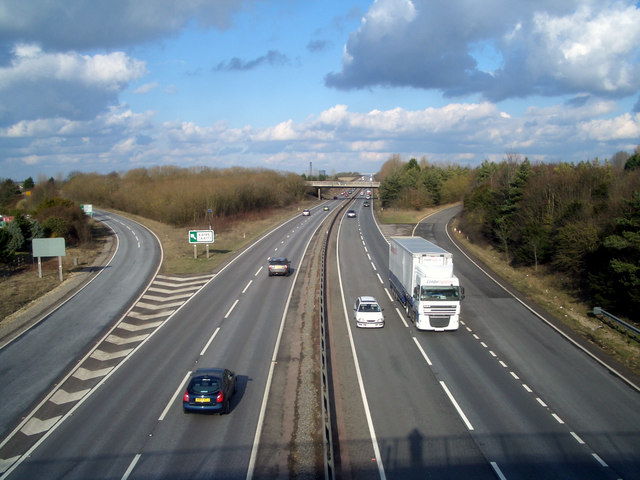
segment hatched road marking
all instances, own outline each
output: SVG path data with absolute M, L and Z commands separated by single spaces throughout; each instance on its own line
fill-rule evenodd
M 112 330 L 95 347 L 91 354 L 83 359 L 73 371 L 32 411 L 23 420 L 0 444 L 0 475 L 6 472 L 55 425 L 66 414 L 80 401 L 88 396 L 92 388 L 96 385 L 152 334 L 151 330 L 159 327 L 175 312 L 214 278 L 216 274 L 193 277 L 181 277 L 157 275 L 147 291 L 155 293 L 151 295 L 145 293 L 138 301 Z M 39 418 L 51 414 L 52 409 L 57 414 L 48 418 Z M 114 350 L 114 346 L 127 346 L 127 348 Z M 85 384 L 79 389 L 78 382 Z M 15 452 L 22 452 L 18 457 Z M 144 330 L 143 334 L 135 333 Z M 19 431 L 23 436 L 16 435 Z

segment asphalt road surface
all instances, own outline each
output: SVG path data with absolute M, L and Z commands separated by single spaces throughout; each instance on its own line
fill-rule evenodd
M 466 291 L 461 328 L 455 332 L 418 332 L 392 300 L 388 289 L 387 246 L 368 208 L 359 208 L 357 220 L 344 221 L 338 242 L 344 310 L 343 318 L 333 320 L 350 324 L 346 335 L 354 341 L 346 345 L 342 330 L 334 325 L 333 355 L 352 349 L 363 387 L 351 388 L 358 380 L 345 368 L 347 357 L 338 359 L 343 365 L 337 378 L 341 388 L 348 384 L 350 388 L 338 401 L 348 413 L 342 414 L 343 439 L 340 446 L 343 465 L 354 478 L 476 478 L 540 478 L 591 479 L 640 478 L 640 394 L 563 337 L 493 281 L 455 248 L 444 228 L 457 209 L 449 209 L 427 218 L 416 231 L 454 254 L 454 269 Z M 382 330 L 355 330 L 350 308 L 356 295 L 373 294 L 384 306 L 387 322 Z M 360 408 L 354 407 L 354 398 L 360 398 Z
M 70 300 L 12 342 L 0 350 L 0 376 L 2 380 L 0 387 L 0 438 L 6 436 L 19 422 L 27 410 L 32 408 L 86 351 L 95 338 L 110 325 L 114 323 L 140 294 L 156 273 L 161 261 L 161 250 L 156 238 L 149 230 L 135 222 L 120 216 L 97 211 L 94 217 L 109 226 L 117 238 L 117 250 L 111 260 L 93 280 Z
M 640 394 L 558 333 L 497 284 L 455 248 L 444 228 L 457 209 L 445 210 L 423 221 L 417 233 L 454 253 L 454 269 L 466 291 L 460 329 L 455 332 L 417 332 L 388 291 L 387 243 L 368 208 L 358 199 L 356 219 L 342 218 L 328 262 L 331 350 L 336 401 L 332 408 L 338 425 L 338 478 L 565 478 L 640 479 Z M 264 414 L 269 415 L 267 395 L 282 394 L 269 389 L 276 351 L 299 265 L 311 238 L 328 213 L 317 207 L 310 217 L 296 217 L 261 238 L 222 269 L 209 275 L 178 278 L 158 276 L 130 309 L 124 296 L 100 306 L 97 301 L 134 283 L 129 276 L 140 251 L 127 261 L 130 267 L 94 294 L 93 309 L 110 313 L 87 337 L 103 339 L 94 345 L 64 352 L 54 380 L 69 372 L 43 404 L 28 416 L 22 429 L 0 449 L 1 478 L 190 478 L 251 478 Z M 230 416 L 184 415 L 180 404 L 188 373 L 200 367 L 227 367 L 238 373 L 238 391 L 232 400 Z M 387 323 L 382 330 L 355 329 L 352 307 L 357 295 L 374 295 L 384 308 Z M 266 264 L 270 256 L 290 257 L 295 273 L 289 277 L 267 277 Z M 43 330 L 49 319 L 22 338 L 39 337 L 41 342 L 58 333 Z M 77 321 L 84 303 L 71 301 L 64 319 Z M 25 402 L 28 406 L 50 389 L 51 378 L 33 391 Z M 82 323 L 66 333 L 67 338 L 89 328 Z M 16 386 L 0 387 L 10 401 Z M 27 356 L 11 370 L 30 362 Z M 49 368 L 56 360 L 40 361 Z
M 285 312 L 301 259 L 311 237 L 328 213 L 317 207 L 310 216 L 297 216 L 263 237 L 219 271 L 208 276 L 181 278 L 157 276 L 147 292 L 78 369 L 60 389 L 76 400 L 70 409 L 61 414 L 62 405 L 47 402 L 34 416 L 55 419 L 51 427 L 38 433 L 37 440 L 18 456 L 7 458 L 7 452 L 1 452 L 6 463 L 12 462 L 1 478 L 110 478 L 245 478 L 251 471 L 251 459 L 258 447 L 257 435 L 273 366 L 272 362 Z M 181 403 L 186 380 L 190 372 L 202 367 L 226 367 L 238 374 L 238 390 L 231 403 L 231 413 L 225 416 L 184 414 Z M 288 256 L 295 272 L 289 277 L 267 277 L 267 259 L 273 256 Z M 15 438 L 15 450 L 20 451 L 27 439 L 22 430 Z

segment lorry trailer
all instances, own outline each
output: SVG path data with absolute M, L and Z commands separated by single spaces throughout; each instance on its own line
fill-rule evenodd
M 451 253 L 420 237 L 408 237 L 391 237 L 389 247 L 389 281 L 391 290 L 396 298 L 403 306 L 410 320 L 415 323 L 416 329 L 439 331 L 459 329 L 460 311 L 460 303 L 464 296 L 464 288 L 460 287 L 458 278 L 453 274 L 453 257 Z

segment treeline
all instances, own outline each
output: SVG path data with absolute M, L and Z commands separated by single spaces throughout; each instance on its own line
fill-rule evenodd
M 194 168 L 183 168 L 172 166 L 135 169 L 122 174 L 112 173 L 107 175 L 79 173 L 72 174 L 62 189 L 66 197 L 81 203 L 92 204 L 124 211 L 176 226 L 195 226 L 220 218 L 242 215 L 246 213 L 285 206 L 303 199 L 307 189 L 302 178 L 294 173 L 281 173 L 269 170 L 241 168 L 237 167 L 226 169 Z
M 417 209 L 463 200 L 464 206 L 459 225 L 464 234 L 477 243 L 489 243 L 504 254 L 506 259 L 513 265 L 545 268 L 555 273 L 574 294 L 615 314 L 638 321 L 635 314 L 640 310 L 640 148 L 632 155 L 619 151 L 610 162 L 589 161 L 578 163 L 534 164 L 516 154 L 510 154 L 500 163 L 486 161 L 473 170 L 456 166 L 439 166 L 430 164 L 424 159 L 403 161 L 396 155 L 384 164 L 378 176 L 381 182 L 380 193 L 383 206 Z
M 64 238 L 66 246 L 72 246 L 81 245 L 91 241 L 92 237 L 89 219 L 75 202 L 68 199 L 62 198 L 57 183 L 51 178 L 36 185 L 30 177 L 21 185 L 17 185 L 11 180 L 5 179 L 0 182 L 0 213 L 14 219 L 0 229 L 0 263 L 7 265 L 12 264 L 20 254 L 30 255 L 32 248 L 32 240 L 38 238 Z
M 419 162 L 413 158 L 406 162 L 402 161 L 399 156 L 394 156 L 385 163 L 377 175 L 377 179 L 381 181 L 380 196 L 383 207 L 394 207 L 402 209 L 412 209 L 419 210 L 432 206 L 460 201 L 469 188 L 472 177 L 472 171 L 468 168 L 455 165 L 439 166 L 428 163 L 423 157 Z
M 470 191 L 464 196 L 464 209 L 460 219 L 460 226 L 464 234 L 476 241 L 488 242 L 503 253 L 513 265 L 543 266 L 553 272 L 577 295 L 615 314 L 637 321 L 637 312 L 640 308 L 640 152 L 630 156 L 623 167 L 615 167 L 608 162 L 588 161 L 577 163 L 531 164 L 530 160 L 511 155 L 501 163 L 485 162 L 474 171 Z

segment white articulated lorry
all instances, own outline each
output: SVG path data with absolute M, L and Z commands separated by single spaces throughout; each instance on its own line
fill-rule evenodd
M 460 287 L 458 278 L 453 274 L 453 259 L 451 253 L 420 237 L 391 237 L 389 248 L 389 273 L 390 287 L 396 298 L 404 307 L 409 317 L 415 324 L 417 329 L 441 331 L 459 329 L 460 302 L 464 297 L 464 289 Z

